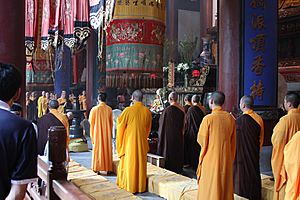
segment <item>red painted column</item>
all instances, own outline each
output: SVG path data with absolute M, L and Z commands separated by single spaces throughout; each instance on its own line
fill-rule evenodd
M 203 48 L 202 43 L 202 38 L 206 36 L 207 34 L 207 29 L 212 27 L 212 0 L 200 0 L 200 49 L 202 49 Z
M 24 42 L 25 36 L 25 23 L 24 19 L 25 9 L 25 1 L 15 0 L 0 0 L 0 25 L 1 29 L 0 34 L 0 62 L 8 63 L 13 64 L 18 68 L 22 74 L 23 79 L 22 86 L 22 95 L 20 101 L 24 109 L 25 107 L 25 48 Z
M 93 31 L 91 31 L 91 35 L 89 39 L 87 41 L 87 52 L 86 56 L 87 62 L 87 69 L 86 88 L 87 107 L 87 114 L 89 114 L 89 112 L 93 105 L 92 106 L 93 100 L 93 96 L 94 78 L 94 72 L 93 68 L 96 67 L 95 61 L 96 57 L 95 44 L 97 43 L 96 38 L 97 37 L 95 32 Z
M 219 19 L 219 55 L 218 76 L 217 89 L 225 93 L 226 97 L 224 109 L 228 111 L 233 111 L 233 109 L 239 105 L 239 96 L 240 72 L 239 68 L 240 64 L 240 57 L 241 53 L 240 48 L 240 29 L 239 29 L 241 9 L 241 0 L 219 0 L 218 21 Z

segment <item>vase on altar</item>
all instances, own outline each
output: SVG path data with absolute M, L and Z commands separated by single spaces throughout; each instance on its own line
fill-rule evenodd
M 188 73 L 186 72 L 184 72 L 184 87 L 188 87 Z
M 204 37 L 202 38 L 203 44 L 203 50 L 200 55 L 200 66 L 203 67 L 208 64 L 211 64 L 212 61 L 211 56 L 211 47 L 210 38 L 208 37 Z

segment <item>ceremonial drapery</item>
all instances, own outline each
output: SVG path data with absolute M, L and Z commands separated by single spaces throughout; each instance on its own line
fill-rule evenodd
M 115 5 L 114 18 L 107 28 L 106 69 L 106 86 L 110 87 L 131 88 L 160 87 L 162 86 L 163 47 L 165 27 L 165 1 L 145 0 L 125 0 L 127 1 L 118 0 Z
M 88 1 L 80 0 L 43 0 L 43 13 L 42 17 L 41 38 L 42 49 L 47 50 L 50 44 L 55 48 L 63 43 L 73 51 L 73 52 L 83 47 L 86 40 L 90 34 L 88 23 Z
M 36 21 L 37 15 L 37 2 L 34 0 L 26 0 L 25 3 L 25 39 L 26 55 L 32 55 L 33 49 L 34 51 L 34 47 L 35 41 L 34 43 L 35 37 L 36 27 L 37 19 Z

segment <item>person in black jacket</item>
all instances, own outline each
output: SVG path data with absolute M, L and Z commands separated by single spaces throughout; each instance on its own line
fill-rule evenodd
M 0 200 L 6 199 L 23 199 L 26 191 L 27 184 L 36 180 L 37 180 L 37 143 L 36 134 L 31 122 L 25 120 L 11 112 L 10 108 L 15 100 L 19 98 L 21 91 L 21 75 L 17 69 L 12 65 L 8 64 L 4 64 L 0 62 L 0 156 L 1 160 L 0 171 Z

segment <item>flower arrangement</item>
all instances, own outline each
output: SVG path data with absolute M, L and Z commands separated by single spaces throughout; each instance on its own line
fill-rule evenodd
M 179 63 L 176 68 L 178 72 L 182 72 L 180 71 L 186 72 L 189 68 L 190 70 L 190 67 L 188 63 Z

